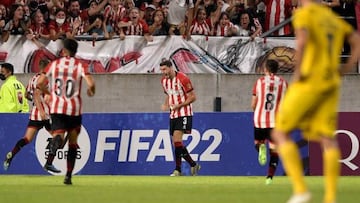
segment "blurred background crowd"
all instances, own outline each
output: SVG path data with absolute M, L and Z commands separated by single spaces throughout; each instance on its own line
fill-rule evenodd
M 2 0 L 0 4 L 0 24 L 1 42 L 6 42 L 10 35 L 24 35 L 27 39 L 35 41 L 40 39 L 55 40 L 67 37 L 74 38 L 81 36 L 88 36 L 84 39 L 109 39 L 117 37 L 123 40 L 128 35 L 137 35 L 144 36 L 147 41 L 152 41 L 152 36 L 165 35 L 182 35 L 189 38 L 193 35 L 220 36 L 226 37 L 237 36 L 248 36 L 254 39 L 291 16 L 297 5 L 297 0 L 89 0 Z M 326 0 L 319 2 L 330 7 L 337 12 L 353 25 L 356 30 L 357 26 L 356 10 L 359 8 L 360 0 Z M 287 25 L 271 34 L 271 36 L 293 36 L 291 25 Z

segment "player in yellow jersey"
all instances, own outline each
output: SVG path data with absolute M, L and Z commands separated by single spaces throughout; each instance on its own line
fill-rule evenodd
M 340 165 L 338 161 L 340 158 L 340 152 L 336 138 L 334 133 L 337 127 L 337 110 L 341 80 L 341 75 L 354 67 L 360 56 L 360 36 L 351 26 L 325 6 L 319 4 L 312 0 L 299 0 L 301 7 L 295 11 L 294 16 L 293 23 L 296 39 L 296 58 L 295 72 L 290 85 L 276 117 L 276 122 L 272 137 L 278 147 L 278 151 L 285 170 L 293 186 L 293 196 L 289 199 L 287 203 L 306 203 L 312 199 L 304 180 L 302 163 L 299 153 L 298 148 L 289 135 L 294 129 L 300 129 L 304 137 L 312 141 L 316 141 L 321 144 L 323 151 L 324 177 L 325 191 L 323 203 L 335 203 L 336 199 L 337 182 L 340 171 Z M 347 60 L 343 67 L 340 67 L 340 56 L 344 41 L 345 40 L 351 45 L 351 55 Z

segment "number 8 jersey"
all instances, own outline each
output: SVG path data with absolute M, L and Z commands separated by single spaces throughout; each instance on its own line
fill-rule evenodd
M 71 116 L 76 116 L 81 115 L 82 107 L 81 96 L 82 80 L 85 75 L 89 74 L 87 64 L 82 63 L 80 60 L 73 57 L 63 57 L 50 63 L 45 69 L 45 75 L 49 78 L 50 86 L 51 97 L 50 110 L 50 114 L 63 114 Z
M 257 97 L 255 110 L 254 111 L 254 127 L 259 128 L 274 128 L 275 124 L 275 113 L 277 112 L 280 102 L 284 96 L 288 85 L 286 81 L 282 78 L 273 74 L 272 74 L 261 77 L 257 80 L 253 88 L 253 96 Z

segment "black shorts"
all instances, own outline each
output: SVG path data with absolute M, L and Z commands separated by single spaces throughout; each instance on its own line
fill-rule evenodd
M 64 132 L 72 130 L 81 127 L 82 120 L 82 116 L 71 116 L 63 114 L 51 114 L 51 129 L 54 131 L 64 131 Z
M 44 127 L 46 127 L 44 128 L 48 131 L 51 131 L 51 127 L 50 120 L 44 120 L 40 121 L 34 120 L 29 120 L 28 125 L 28 127 L 37 129 L 38 130 L 39 130 Z
M 186 116 L 184 117 L 180 117 L 172 119 L 170 119 L 170 133 L 171 137 L 173 135 L 175 130 L 179 130 L 182 131 L 186 134 L 187 134 L 191 133 L 192 127 L 192 116 Z
M 267 140 L 272 141 L 271 138 L 271 134 L 272 128 L 258 128 L 254 127 L 254 139 L 257 140 Z

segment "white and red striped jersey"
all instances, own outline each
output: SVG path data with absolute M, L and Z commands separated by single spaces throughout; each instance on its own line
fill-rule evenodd
M 190 80 L 184 73 L 180 72 L 176 72 L 176 76 L 175 77 L 171 79 L 163 77 L 161 81 L 164 91 L 169 97 L 168 101 L 170 106 L 180 104 L 184 102 L 187 98 L 187 93 L 192 91 L 194 89 Z M 170 119 L 187 116 L 192 116 L 193 114 L 192 108 L 192 104 L 189 104 L 177 110 L 171 110 L 170 113 Z
M 190 33 L 193 35 L 204 35 L 208 36 L 211 35 L 211 20 L 212 19 L 208 18 L 206 20 L 200 23 L 198 20 L 194 19 L 190 28 Z
M 52 62 L 46 67 L 45 72 L 46 76 L 49 78 L 50 84 L 51 101 L 50 108 L 50 114 L 63 114 L 72 116 L 76 116 L 81 115 L 82 110 L 81 89 L 82 83 L 82 79 L 85 75 L 89 74 L 88 69 L 88 65 L 80 62 L 82 61 L 73 57 L 63 57 Z
M 144 20 L 140 19 L 139 19 L 137 23 L 133 23 L 133 24 L 128 26 L 124 28 L 124 31 L 125 35 L 135 35 L 142 36 L 147 33 L 149 33 L 149 29 L 148 25 Z M 125 18 L 124 17 L 123 22 L 129 22 L 130 20 L 129 18 Z
M 230 22 L 225 25 L 226 26 L 222 26 L 219 24 L 215 25 L 213 36 L 229 36 L 229 33 L 231 33 L 231 30 L 236 26 L 232 23 Z
M 86 10 L 80 10 L 80 12 L 78 16 L 77 17 L 73 17 L 71 16 L 67 18 L 67 20 L 69 23 L 72 30 L 74 30 L 74 25 L 75 21 L 79 21 L 80 22 L 80 26 L 78 28 L 77 32 L 74 34 L 79 35 L 80 35 L 84 34 L 85 30 L 86 25 L 87 27 L 88 19 L 89 21 L 88 9 L 84 9 Z
M 126 18 L 127 13 L 126 12 L 126 8 L 122 5 L 118 5 L 115 10 L 111 5 L 107 5 L 104 10 L 104 13 L 103 13 L 105 21 L 107 22 L 107 24 L 112 26 L 114 28 L 112 29 L 117 29 L 117 25 L 125 16 Z
M 262 77 L 257 80 L 253 88 L 253 96 L 257 97 L 255 110 L 254 113 L 254 126 L 257 128 L 274 128 L 275 124 L 275 113 L 277 112 L 279 105 L 285 94 L 288 85 L 286 81 L 281 77 L 272 74 L 268 75 Z
M 36 89 L 38 80 L 41 74 L 39 73 L 35 75 L 28 81 L 28 83 L 26 88 L 27 94 L 28 94 L 30 98 L 28 99 L 31 100 L 33 102 L 33 106 L 29 117 L 30 120 L 39 121 L 40 121 L 46 118 L 41 118 L 40 112 L 36 105 L 35 105 L 33 96 Z M 45 102 L 44 98 L 44 94 L 41 94 L 40 99 L 40 104 L 44 110 L 46 115 L 50 115 L 50 109 L 49 105 Z M 48 84 L 47 85 L 48 87 Z
M 279 24 L 283 21 L 291 17 L 292 7 L 292 1 L 290 0 L 265 0 L 266 7 L 265 26 L 265 31 L 267 31 L 273 27 Z M 291 26 L 292 25 L 288 24 L 283 27 L 277 31 L 274 32 L 273 35 L 278 36 L 291 34 Z

